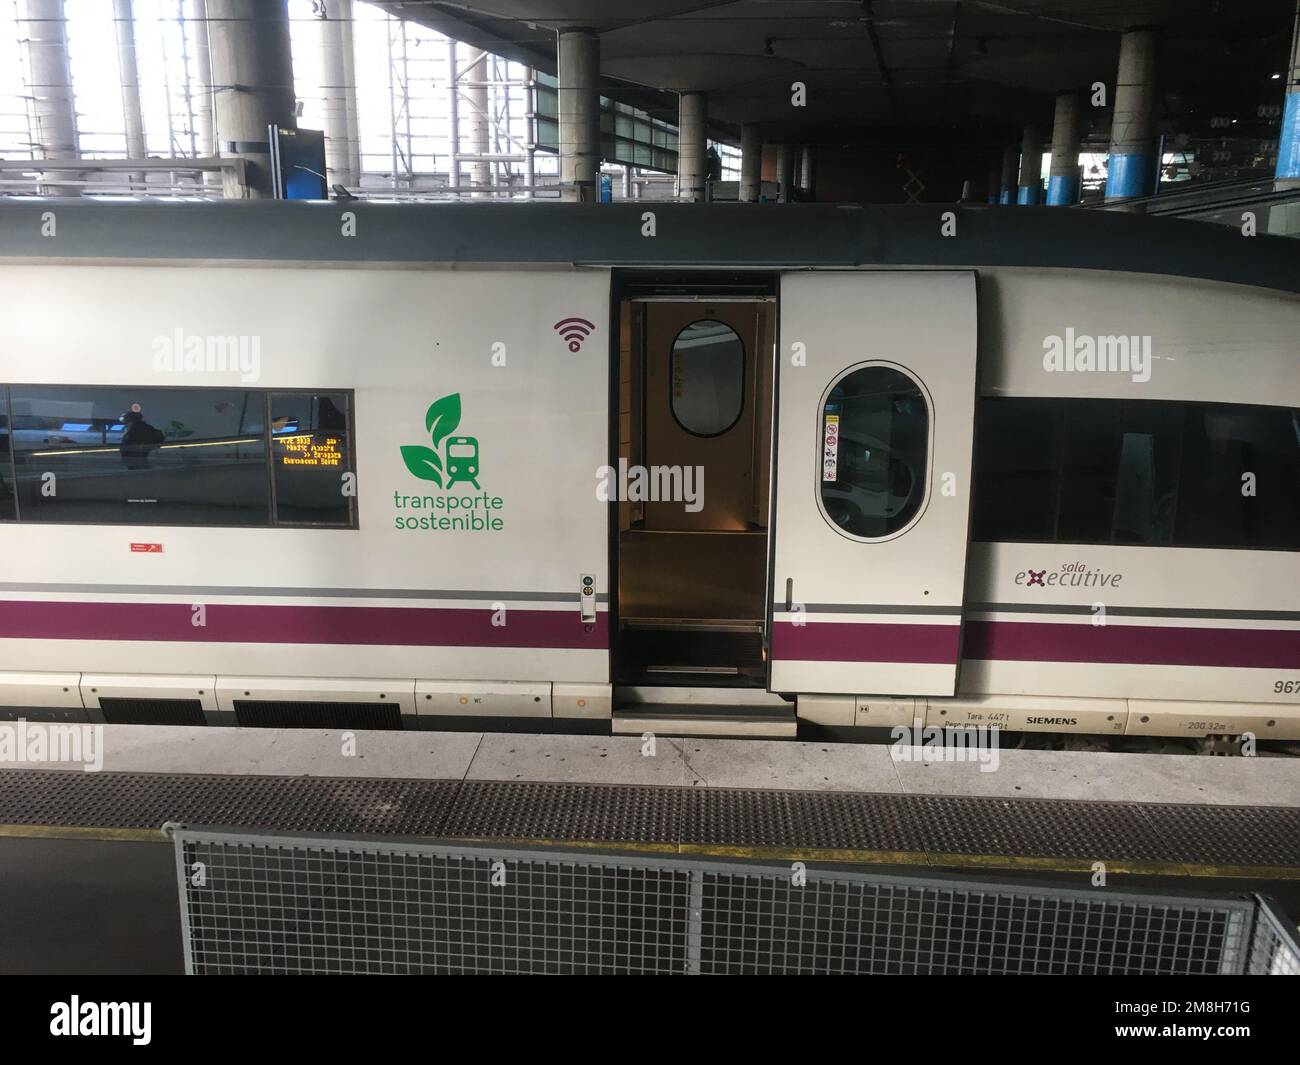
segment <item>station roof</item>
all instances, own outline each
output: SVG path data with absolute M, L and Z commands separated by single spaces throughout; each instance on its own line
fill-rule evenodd
M 1127 28 L 1154 26 L 1162 38 L 1160 111 L 1167 127 L 1208 126 L 1211 117 L 1253 113 L 1263 98 L 1282 94 L 1277 75 L 1287 66 L 1294 16 L 1293 0 L 756 0 L 454 0 L 404 0 L 379 4 L 389 11 L 553 74 L 557 30 L 589 27 L 601 36 L 601 68 L 607 94 L 674 120 L 674 89 L 708 92 L 710 121 L 733 133 L 741 122 L 762 122 L 766 139 L 811 139 L 858 128 L 1007 125 L 1050 120 L 1052 95 L 1103 80 L 1113 92 L 1120 34 Z M 790 107 L 790 85 L 798 79 L 808 85 L 808 107 L 796 112 Z

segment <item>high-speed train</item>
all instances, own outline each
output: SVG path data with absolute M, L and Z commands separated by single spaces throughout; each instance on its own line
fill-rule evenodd
M 1300 738 L 1300 243 L 1217 226 L 1078 210 L 949 206 L 171 203 L 0 200 L 0 704 L 8 717 L 209 724 L 655 731 L 793 735 L 799 726 L 983 725 L 1063 734 Z

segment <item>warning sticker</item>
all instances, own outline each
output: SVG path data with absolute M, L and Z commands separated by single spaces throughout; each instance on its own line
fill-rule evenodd
M 839 426 L 839 415 L 826 415 L 824 421 L 823 458 L 823 481 L 837 481 L 837 476 Z

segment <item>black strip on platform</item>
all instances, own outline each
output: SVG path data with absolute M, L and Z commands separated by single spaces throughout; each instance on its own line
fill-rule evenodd
M 1121 803 L 1117 802 L 484 781 L 201 775 L 9 770 L 0 772 L 0 825 L 154 829 L 169 822 L 327 834 L 590 841 L 611 844 L 707 845 L 1117 860 L 1256 866 L 1300 866 L 1300 808 Z
M 340 833 L 365 833 L 381 835 L 437 835 L 458 783 L 449 781 L 258 776 L 238 776 L 10 770 L 0 772 L 0 824 L 87 827 L 156 828 L 169 821 L 194 822 L 202 820 L 224 826 Z

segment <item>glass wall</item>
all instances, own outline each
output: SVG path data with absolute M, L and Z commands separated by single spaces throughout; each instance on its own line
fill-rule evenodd
M 483 154 L 495 196 L 559 183 L 556 78 L 492 54 L 469 70 L 471 49 L 413 21 L 397 19 L 372 4 L 357 0 L 353 6 L 355 88 L 363 191 L 407 197 L 470 184 L 468 159 L 457 170 L 455 154 Z M 190 0 L 134 0 L 136 54 L 146 153 L 159 158 L 199 157 L 213 151 L 203 140 L 204 114 L 210 110 L 212 87 L 200 69 L 207 31 Z M 66 0 L 67 32 L 80 154 L 85 158 L 127 158 L 113 6 L 106 0 Z M 650 174 L 676 173 L 677 128 L 632 106 L 601 97 L 602 150 L 606 163 Z M 35 140 L 26 52 L 18 31 L 19 0 L 0 0 L 0 157 L 33 159 Z M 302 128 L 322 129 L 325 109 L 318 18 L 312 0 L 288 0 L 295 86 Z M 179 177 L 175 187 L 158 172 L 142 192 L 219 195 L 219 185 L 191 173 Z M 486 150 L 473 140 L 471 117 L 479 105 L 466 88 L 486 81 Z M 715 144 L 723 160 L 723 179 L 736 178 L 738 149 Z M 15 186 L 30 192 L 31 180 L 14 175 Z M 111 174 L 90 179 L 110 183 Z M 111 182 L 122 192 L 121 176 Z

